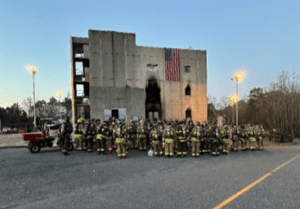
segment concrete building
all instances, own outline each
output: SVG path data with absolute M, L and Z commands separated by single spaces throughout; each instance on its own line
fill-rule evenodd
M 188 117 L 192 117 L 193 121 L 207 121 L 207 79 L 206 50 L 201 50 L 179 49 L 178 66 L 177 70 L 178 81 L 168 81 L 166 78 L 167 60 L 167 51 L 172 49 L 138 46 L 136 44 L 136 37 L 134 33 L 126 33 L 111 31 L 88 30 L 89 38 L 70 36 L 71 48 L 71 75 L 73 118 L 83 114 L 86 119 L 91 118 L 103 120 L 107 120 L 111 116 L 115 116 L 118 118 L 124 118 L 127 124 L 130 119 L 144 119 L 156 117 L 162 119 L 182 119 Z

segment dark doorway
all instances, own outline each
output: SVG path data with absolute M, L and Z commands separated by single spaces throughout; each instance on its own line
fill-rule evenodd
M 114 117 L 118 119 L 119 117 L 119 113 L 118 109 L 113 109 L 112 112 L 112 117 Z
M 188 118 L 192 118 L 191 111 L 189 108 L 187 111 L 186 109 L 186 120 Z
M 185 95 L 189 95 L 190 97 L 191 93 L 191 89 L 189 85 L 188 85 L 185 90 Z
M 148 119 L 150 117 L 152 118 L 157 116 L 158 114 L 158 118 L 156 119 L 161 119 L 161 104 L 160 91 L 161 91 L 158 85 L 157 79 L 155 77 L 151 77 L 148 81 L 148 84 L 146 88 L 146 99 L 145 103 L 146 109 L 146 119 Z M 150 115 L 151 113 L 151 116 Z

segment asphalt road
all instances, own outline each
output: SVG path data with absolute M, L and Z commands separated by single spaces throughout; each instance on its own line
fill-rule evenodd
M 86 153 L 74 151 L 68 156 L 63 156 L 58 149 L 44 148 L 39 154 L 32 154 L 26 149 L 0 149 L 0 208 L 36 209 L 51 208 L 70 208 L 74 209 L 91 208 L 120 208 L 124 209 L 131 208 L 170 208 L 174 209 L 181 208 L 213 208 L 279 166 L 300 154 L 300 145 L 286 147 L 268 147 L 263 151 L 231 153 L 217 157 L 207 155 L 196 158 L 162 158 L 148 157 L 145 152 L 130 151 L 128 159 L 118 159 L 115 153 L 113 155 L 99 156 L 95 153 Z M 300 208 L 299 190 L 300 186 L 300 157 L 298 157 L 238 197 L 227 204 L 222 208 Z

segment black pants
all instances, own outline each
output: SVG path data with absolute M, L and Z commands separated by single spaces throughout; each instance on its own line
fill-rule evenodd
M 67 134 L 66 134 L 62 136 L 60 143 L 61 150 L 63 153 L 68 151 L 67 150 L 67 149 L 69 145 L 70 141 L 70 136 Z
M 107 139 L 103 138 L 100 140 L 101 139 L 96 139 L 97 152 L 98 151 L 105 152 L 106 146 L 106 140 Z
M 211 153 L 218 152 L 219 146 L 219 142 L 215 140 L 213 141 L 212 142 L 211 149 Z
M 178 150 L 177 155 L 184 155 L 184 157 L 187 153 L 187 141 L 183 142 L 178 141 Z
M 198 149 L 202 152 L 200 153 L 205 153 L 203 152 L 205 145 L 204 147 L 205 143 L 205 140 L 200 140 L 200 149 Z
M 92 136 L 88 136 L 87 138 L 88 146 L 88 151 L 93 151 L 93 137 Z

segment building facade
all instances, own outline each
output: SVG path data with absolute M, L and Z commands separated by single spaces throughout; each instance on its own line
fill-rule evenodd
M 110 116 L 125 119 L 127 123 L 131 119 L 152 119 L 156 117 L 160 119 L 182 119 L 190 116 L 194 121 L 207 121 L 207 81 L 206 50 L 175 49 L 171 49 L 152 47 L 136 46 L 136 34 L 111 31 L 88 30 L 89 38 L 75 37 L 71 37 L 71 75 L 73 118 L 83 114 L 86 119 L 91 118 L 107 121 Z

